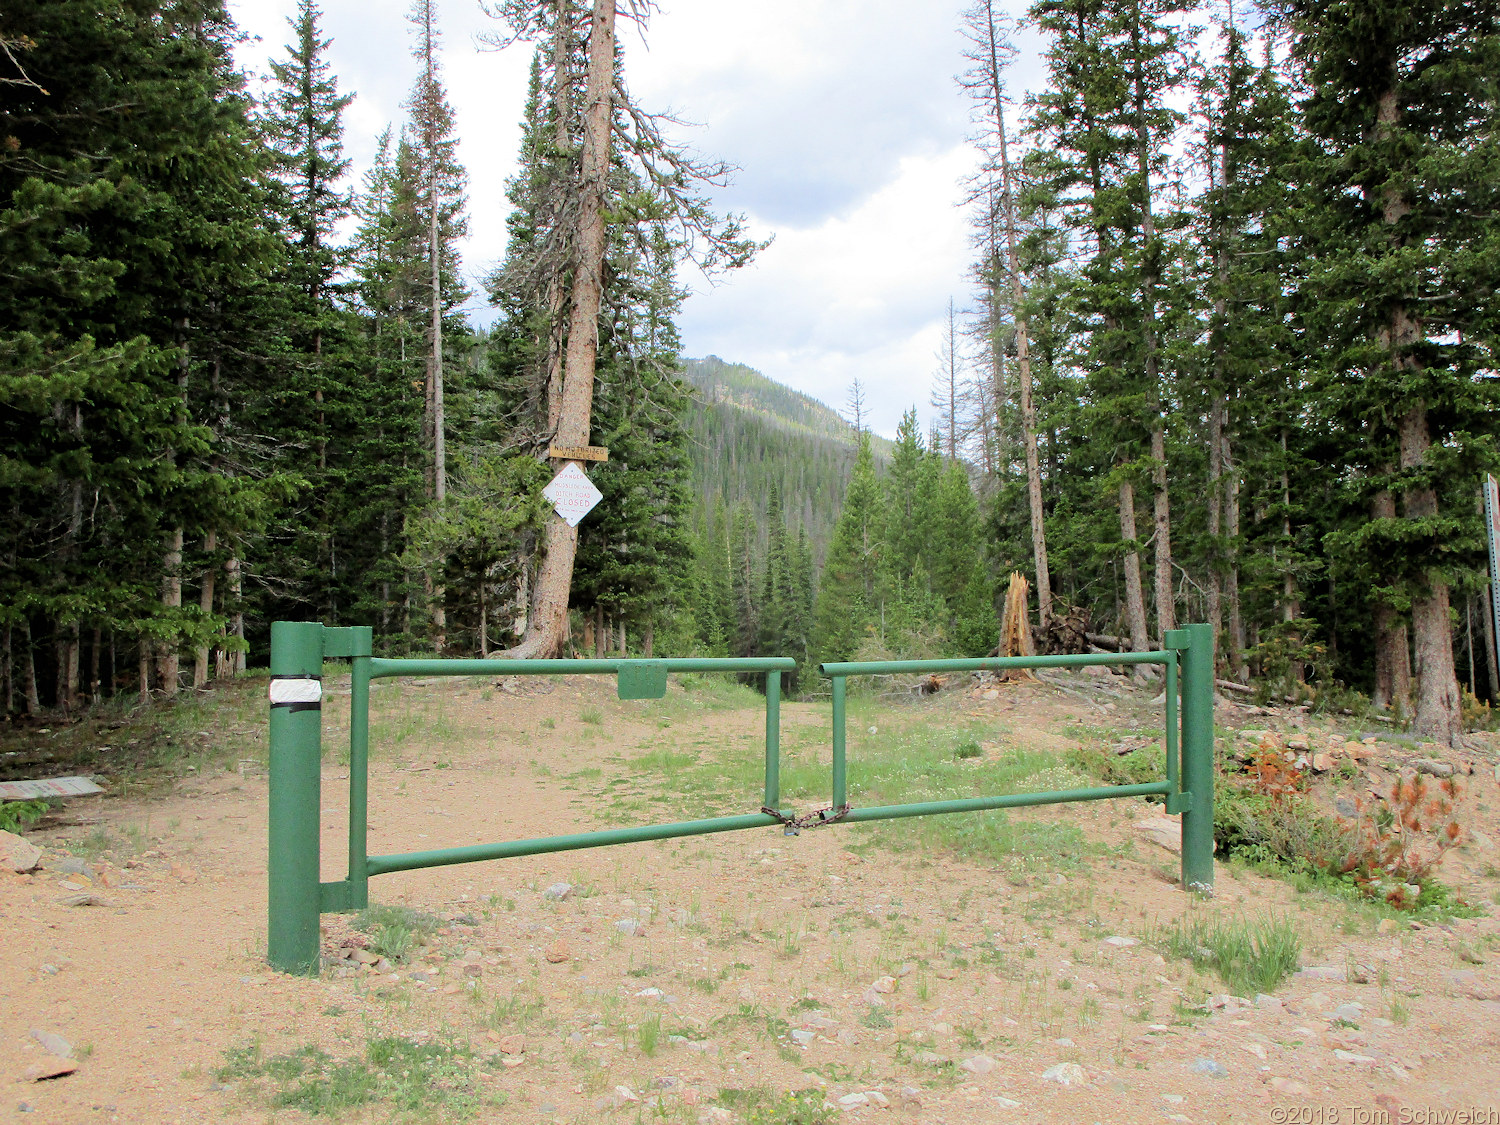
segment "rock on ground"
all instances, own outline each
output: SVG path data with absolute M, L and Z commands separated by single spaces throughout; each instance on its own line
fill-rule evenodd
M 0 866 L 22 875 L 33 870 L 39 865 L 42 854 L 41 850 L 19 835 L 5 831 L 0 831 Z

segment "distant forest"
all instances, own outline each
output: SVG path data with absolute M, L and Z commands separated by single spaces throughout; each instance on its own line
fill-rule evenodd
M 588 110 L 588 76 L 625 53 L 591 37 L 597 11 L 574 0 L 505 4 L 495 35 L 534 45 L 518 172 L 508 185 L 508 255 L 470 294 L 456 249 L 470 208 L 443 79 L 436 0 L 415 0 L 409 25 L 419 76 L 370 169 L 351 184 L 342 121 L 352 96 L 330 70 L 315 0 L 302 0 L 265 88 L 250 88 L 231 56 L 238 33 L 220 0 L 7 0 L 0 21 L 0 575 L 0 688 L 8 716 L 72 713 L 110 698 L 144 703 L 259 663 L 275 618 L 373 625 L 382 652 L 496 653 L 531 640 L 563 652 L 789 654 L 800 660 L 792 690 L 813 690 L 818 659 L 987 653 L 997 645 L 999 596 L 1012 570 L 1031 578 L 1038 639 L 1060 618 L 1084 625 L 1088 647 L 1150 648 L 1182 620 L 1214 624 L 1221 678 L 1280 696 L 1373 701 L 1448 744 L 1498 696 L 1478 499 L 1481 474 L 1497 469 L 1496 345 L 1500 324 L 1500 3 L 1476 1 L 1237 4 L 1036 0 L 1026 17 L 1043 38 L 1048 84 L 1024 99 L 1006 92 L 1012 24 L 984 0 L 963 14 L 966 60 L 954 62 L 973 120 L 973 266 L 949 312 L 927 428 L 910 411 L 893 441 L 866 432 L 857 386 L 845 416 L 731 362 L 681 358 L 679 265 L 736 269 L 761 248 L 706 200 L 726 169 L 671 148 L 619 80 Z M 605 499 L 569 539 L 539 493 L 559 464 L 550 443 L 576 422 L 609 457 L 587 467 Z M 536 633 L 563 540 L 570 550 L 561 636 Z M 588 325 L 589 398 L 564 404 L 559 392 L 578 355 Z M 492 329 L 479 330 L 459 310 L 475 295 L 497 310 Z M 584 138 L 608 134 L 615 146 L 602 164 Z M 602 267 L 577 267 L 592 228 Z

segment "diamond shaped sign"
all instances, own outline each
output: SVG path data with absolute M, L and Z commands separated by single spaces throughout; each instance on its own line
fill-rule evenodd
M 582 519 L 602 498 L 602 493 L 591 482 L 578 464 L 569 462 L 543 490 L 543 496 L 552 503 L 557 514 L 571 527 L 575 527 Z

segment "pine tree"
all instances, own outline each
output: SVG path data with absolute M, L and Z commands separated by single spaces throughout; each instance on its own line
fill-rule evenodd
M 925 514 L 922 506 L 926 499 L 921 492 L 923 466 L 929 455 L 918 426 L 915 408 L 910 408 L 902 417 L 885 483 L 887 509 L 883 523 L 886 542 L 882 557 L 883 565 L 888 571 L 904 579 L 908 577 L 928 547 Z
M 6 593 L 7 619 L 29 706 L 77 703 L 85 639 L 90 646 L 90 678 L 112 688 L 117 669 L 100 663 L 117 638 L 139 647 L 139 688 L 176 692 L 181 647 L 199 648 L 216 637 L 220 621 L 201 607 L 184 606 L 184 580 L 214 559 L 187 546 L 210 530 L 237 541 L 252 532 L 284 489 L 262 476 L 227 477 L 215 463 L 226 435 L 213 425 L 277 334 L 262 334 L 267 296 L 262 284 L 275 268 L 277 250 L 264 222 L 264 176 L 229 50 L 232 27 L 218 3 L 98 5 L 25 2 L 8 6 L 6 33 L 28 39 L 26 70 L 36 84 L 8 86 L 0 129 L 0 199 L 5 200 L 4 253 L 10 275 L 0 306 L 0 359 L 11 409 L 1 447 L 17 472 L 6 471 L 7 570 L 21 581 Z M 53 678 L 38 672 L 39 639 L 51 633 Z
M 336 580 L 340 573 L 363 573 L 350 559 L 344 517 L 357 499 L 347 492 L 348 445 L 362 418 L 352 409 L 359 377 L 353 357 L 352 323 L 342 307 L 338 276 L 348 256 L 335 242 L 335 229 L 350 212 L 351 196 L 343 181 L 349 163 L 343 154 L 343 113 L 354 97 L 340 94 L 325 56 L 330 41 L 319 34 L 319 11 L 313 0 L 301 0 L 296 18 L 287 20 L 294 38 L 285 48 L 288 58 L 271 62 L 273 84 L 258 122 L 274 161 L 273 207 L 287 246 L 283 279 L 289 301 L 283 317 L 289 350 L 275 365 L 282 382 L 280 407 L 265 423 L 287 454 L 281 461 L 311 484 L 298 533 L 274 559 L 272 567 L 282 574 L 302 573 L 290 600 L 303 603 L 302 613 L 335 620 L 356 595 Z
M 1337 9 L 1292 2 L 1293 53 L 1311 93 L 1303 110 L 1314 148 L 1305 170 L 1313 194 L 1303 226 L 1311 258 L 1302 315 L 1311 336 L 1321 343 L 1324 406 L 1362 456 L 1367 493 L 1399 496 L 1364 527 L 1362 539 L 1383 542 L 1410 594 L 1417 689 L 1415 729 L 1419 736 L 1458 746 L 1460 719 L 1448 597 L 1459 560 L 1476 558 L 1471 485 L 1482 465 L 1493 463 L 1496 399 L 1481 371 L 1492 365 L 1498 321 L 1495 302 L 1474 300 L 1476 289 L 1490 290 L 1500 270 L 1500 210 L 1495 206 L 1500 167 L 1493 145 L 1473 142 L 1496 121 L 1497 103 L 1491 78 L 1500 55 L 1500 7 L 1449 1 L 1419 5 L 1358 2 Z
M 1149 643 L 1138 546 L 1137 488 L 1148 481 L 1153 494 L 1157 625 L 1162 630 L 1175 624 L 1165 432 L 1171 405 L 1166 394 L 1158 318 L 1164 265 L 1170 255 L 1165 237 L 1177 218 L 1158 214 L 1152 178 L 1160 176 L 1180 115 L 1167 105 L 1165 94 L 1185 81 L 1174 17 L 1192 6 L 1183 0 L 1140 0 L 1105 10 L 1091 0 L 1042 0 L 1033 6 L 1032 19 L 1054 36 L 1048 56 L 1053 87 L 1039 97 L 1034 127 L 1053 149 L 1053 190 L 1075 229 L 1088 240 L 1091 256 L 1075 291 L 1081 340 L 1079 361 L 1089 377 L 1091 437 L 1111 448 L 1111 485 L 1117 490 L 1120 549 L 1126 580 L 1126 613 L 1133 646 Z
M 823 660 L 846 660 L 855 658 L 861 643 L 877 623 L 881 584 L 883 535 L 880 490 L 868 436 L 861 435 L 855 466 L 819 584 L 814 623 L 814 646 Z
M 535 91 L 547 90 L 548 98 L 534 98 L 533 114 L 552 125 L 546 149 L 536 143 L 542 130 L 529 129 L 525 139 L 553 167 L 525 178 L 533 206 L 531 246 L 535 249 L 521 268 L 506 271 L 522 282 L 516 303 L 544 321 L 544 362 L 548 436 L 563 448 L 590 444 L 611 217 L 635 214 L 671 228 L 672 253 L 691 257 L 707 269 L 736 267 L 748 261 L 759 245 L 744 237 L 739 221 L 717 219 L 699 193 L 702 183 L 720 181 L 727 168 L 697 163 L 664 139 L 655 118 L 640 111 L 630 100 L 619 77 L 615 3 L 596 0 L 588 13 L 572 1 L 508 0 L 495 11 L 512 29 L 507 41 L 524 38 L 546 40 L 551 51 L 537 54 Z M 518 657 L 555 652 L 564 634 L 578 540 L 574 530 L 561 520 L 549 522 L 528 634 L 513 652 Z

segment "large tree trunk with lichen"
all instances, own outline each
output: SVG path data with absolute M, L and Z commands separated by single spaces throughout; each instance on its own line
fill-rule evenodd
M 561 386 L 554 400 L 549 387 L 549 417 L 555 417 L 554 444 L 561 446 L 589 445 L 605 243 L 603 207 L 608 185 L 612 103 L 615 68 L 615 0 L 594 0 L 590 26 L 573 279 Z M 578 536 L 576 528 L 554 515 L 547 523 L 544 558 L 537 577 L 535 602 L 522 641 L 505 655 L 520 658 L 555 655 L 563 643 Z
M 1461 709 L 1453 655 L 1448 582 L 1435 567 L 1426 571 L 1423 588 L 1413 592 L 1412 621 L 1416 690 L 1414 734 L 1455 748 L 1461 744 Z M 1425 403 L 1420 400 L 1401 419 L 1399 432 L 1401 468 L 1411 469 L 1423 466 L 1432 442 Z M 1408 520 L 1436 519 L 1438 512 L 1437 492 L 1426 482 L 1403 491 L 1403 516 Z
M 1403 713 L 1410 713 L 1411 669 L 1407 626 L 1393 606 L 1383 598 L 1376 596 L 1373 613 L 1375 640 L 1375 675 L 1372 702 L 1377 707 L 1396 707 Z M 1395 497 L 1388 490 L 1380 490 L 1370 499 L 1371 520 L 1396 519 Z
M 1454 747 L 1461 745 L 1461 709 L 1453 653 L 1448 580 L 1438 567 L 1428 566 L 1412 593 L 1411 620 L 1416 685 L 1414 734 Z M 1378 339 L 1391 365 L 1410 384 L 1417 384 L 1421 364 L 1415 352 L 1426 336 L 1419 314 L 1404 302 L 1393 303 Z M 1403 471 L 1426 469 L 1432 438 L 1425 399 L 1405 400 L 1398 425 L 1399 465 Z M 1366 199 L 1378 197 L 1384 222 L 1391 231 L 1392 245 L 1404 244 L 1398 225 L 1412 210 L 1404 191 L 1404 177 L 1394 176 L 1365 188 Z M 1435 521 L 1439 513 L 1437 490 L 1428 482 L 1420 479 L 1402 491 L 1402 516 L 1409 521 Z M 1393 68 L 1391 85 L 1378 101 L 1375 130 L 1377 137 L 1387 137 L 1401 125 L 1401 105 Z

